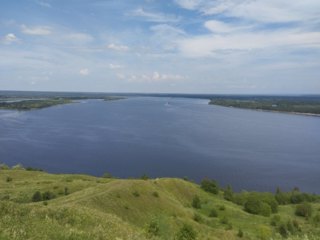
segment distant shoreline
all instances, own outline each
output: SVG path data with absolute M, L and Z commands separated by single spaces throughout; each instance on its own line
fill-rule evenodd
M 211 104 L 209 101 L 208 105 L 213 105 L 221 107 L 232 108 L 247 110 L 257 111 L 259 112 L 263 112 L 280 113 L 295 115 L 298 115 L 314 117 L 320 117 L 320 114 L 308 113 L 295 112 L 283 111 L 271 110 L 261 109 L 245 108 L 230 106 L 226 106 L 215 104 Z
M 235 97 L 231 98 L 227 97 L 213 98 L 208 102 L 209 105 L 213 105 L 227 107 L 231 107 L 241 109 L 246 109 L 260 111 L 270 112 L 283 113 L 308 116 L 320 117 L 320 99 L 316 99 L 300 98 L 290 99 L 279 97 Z

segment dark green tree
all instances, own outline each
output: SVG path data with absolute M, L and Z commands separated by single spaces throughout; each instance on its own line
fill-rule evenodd
M 209 192 L 214 194 L 218 194 L 219 192 L 219 187 L 216 181 L 208 179 L 205 179 L 201 181 L 201 187 L 204 191 Z

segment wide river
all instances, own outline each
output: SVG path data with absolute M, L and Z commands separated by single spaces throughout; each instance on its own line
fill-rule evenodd
M 206 177 L 216 179 L 222 185 L 231 184 L 234 189 L 260 190 L 273 191 L 279 186 L 286 191 L 298 185 L 302 191 L 320 193 L 320 117 L 315 117 L 229 108 L 209 105 L 207 100 L 199 99 L 142 97 L 134 97 L 123 100 L 113 101 L 91 100 L 26 112 L 0 110 L 0 161 L 12 165 L 21 163 L 25 166 L 39 167 L 53 173 L 84 173 L 100 176 L 106 171 L 117 177 L 136 177 L 146 174 L 152 177 L 186 177 L 198 181 Z

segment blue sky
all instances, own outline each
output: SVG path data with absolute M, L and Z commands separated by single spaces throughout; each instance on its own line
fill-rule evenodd
M 292 0 L 202 0 L 0 0 L 0 90 L 94 91 L 99 92 L 147 92 L 257 94 L 320 94 L 320 0 Z

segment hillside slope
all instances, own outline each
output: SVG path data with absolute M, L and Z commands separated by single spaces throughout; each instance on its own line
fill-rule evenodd
M 265 216 L 251 214 L 245 211 L 243 206 L 224 199 L 222 190 L 217 194 L 212 194 L 201 189 L 199 185 L 180 179 L 150 179 L 146 180 L 134 179 L 115 179 L 99 178 L 83 175 L 57 174 L 49 174 L 44 172 L 19 170 L 0 170 L 0 239 L 117 239 L 195 239 L 184 227 L 188 226 L 198 239 L 283 239 L 282 235 L 291 239 L 320 239 L 320 226 L 316 220 L 320 209 L 320 204 L 316 201 L 312 203 L 313 215 L 306 218 L 294 215 L 296 204 L 279 205 L 278 213 Z M 285 235 L 281 234 L 281 226 L 277 221 L 287 224 L 291 221 L 298 226 L 296 231 L 290 231 Z M 195 206 L 194 200 L 196 195 L 200 201 L 199 206 Z

